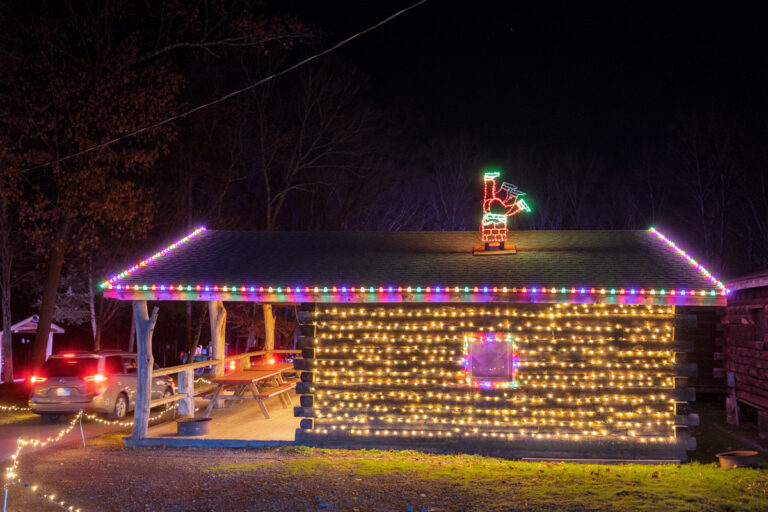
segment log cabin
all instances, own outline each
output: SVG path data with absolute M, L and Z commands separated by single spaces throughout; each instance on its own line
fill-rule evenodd
M 291 305 L 300 310 L 302 357 L 294 361 L 299 373 L 296 442 L 315 446 L 416 448 L 421 450 L 476 452 L 517 458 L 686 460 L 686 451 L 696 448 L 687 427 L 698 423 L 686 404 L 696 398 L 689 381 L 698 371 L 686 358 L 695 347 L 685 334 L 695 327 L 698 317 L 726 304 L 727 287 L 658 229 L 616 231 L 509 231 L 509 243 L 497 255 L 478 252 L 479 232 L 238 232 L 200 229 L 100 284 L 107 298 L 133 301 L 139 342 L 140 378 L 150 379 L 152 319 L 146 301 L 207 301 L 210 307 L 214 357 L 220 360 L 225 332 L 225 302 L 249 301 L 271 306 Z M 140 387 L 133 441 L 145 437 L 148 403 Z M 179 371 L 181 391 L 191 392 L 191 370 Z M 180 402 L 180 411 L 191 412 L 193 406 L 189 393 Z

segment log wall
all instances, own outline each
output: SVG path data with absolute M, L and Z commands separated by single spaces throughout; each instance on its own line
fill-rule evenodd
M 507 455 L 529 456 L 557 451 L 558 455 L 639 458 L 650 455 L 685 459 L 685 450 L 696 446 L 684 427 L 697 421 L 693 415 L 686 415 L 685 401 L 695 399 L 686 378 L 696 374 L 696 366 L 685 362 L 685 352 L 692 351 L 693 343 L 675 337 L 675 306 L 637 306 L 574 304 L 455 304 L 433 305 L 375 304 L 318 304 L 313 315 L 313 333 L 305 327 L 302 382 L 297 387 L 301 403 L 295 414 L 304 418 L 296 440 L 317 444 L 367 445 L 372 444 L 455 446 L 461 449 L 490 442 L 494 449 L 509 447 Z M 465 368 L 465 342 L 490 331 L 512 335 L 519 359 L 517 377 L 511 387 L 478 388 Z
M 732 422 L 737 423 L 734 399 L 763 411 L 768 410 L 768 287 L 760 287 L 733 291 L 729 298 L 725 313 L 722 319 L 725 330 L 725 343 L 722 356 L 730 398 L 729 415 Z

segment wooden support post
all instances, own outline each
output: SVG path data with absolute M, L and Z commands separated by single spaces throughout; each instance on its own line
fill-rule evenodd
M 211 335 L 211 355 L 213 359 L 222 360 L 225 358 L 225 337 L 226 315 L 226 311 L 222 301 L 208 301 Z M 224 363 L 213 366 L 213 376 L 220 376 L 224 374 Z
M 152 351 L 152 336 L 158 313 L 158 307 L 154 308 L 151 317 L 148 313 L 146 301 L 133 301 L 132 306 L 136 325 L 138 366 L 137 390 L 132 435 L 133 440 L 146 438 L 150 408 L 152 381 L 152 372 L 154 363 Z
M 264 350 L 271 351 L 275 349 L 275 316 L 274 316 L 271 304 L 262 304 L 264 317 L 265 333 L 265 341 Z
M 179 399 L 178 408 L 178 414 L 181 416 L 194 416 L 194 370 L 191 369 L 178 372 L 178 387 L 177 392 L 181 394 L 186 394 L 188 398 Z

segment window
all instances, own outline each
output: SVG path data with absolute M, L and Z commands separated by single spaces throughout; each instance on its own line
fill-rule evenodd
M 127 374 L 136 374 L 138 369 L 137 365 L 137 361 L 135 358 L 131 358 L 125 357 L 123 360 Z
M 123 368 L 122 361 L 120 356 L 109 356 L 105 358 L 104 370 L 106 374 L 111 375 L 116 374 L 120 374 L 124 373 Z
M 517 348 L 514 342 L 514 338 L 510 333 L 488 332 L 465 338 L 464 349 L 464 368 L 467 375 L 467 381 L 474 387 L 489 388 L 508 388 L 517 386 L 517 377 L 518 357 Z
M 66 358 L 52 357 L 45 362 L 41 370 L 41 374 L 49 378 L 60 377 L 78 377 L 95 373 L 97 368 L 98 358 L 94 357 L 74 358 Z

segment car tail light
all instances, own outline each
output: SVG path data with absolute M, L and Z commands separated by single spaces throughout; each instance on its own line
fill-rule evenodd
M 29 382 L 32 384 L 36 384 L 43 383 L 47 381 L 47 377 L 33 375 L 29 378 Z
M 107 381 L 108 377 L 103 374 L 99 373 L 97 373 L 97 374 L 89 376 L 83 377 L 83 380 L 86 382 L 102 383 Z

